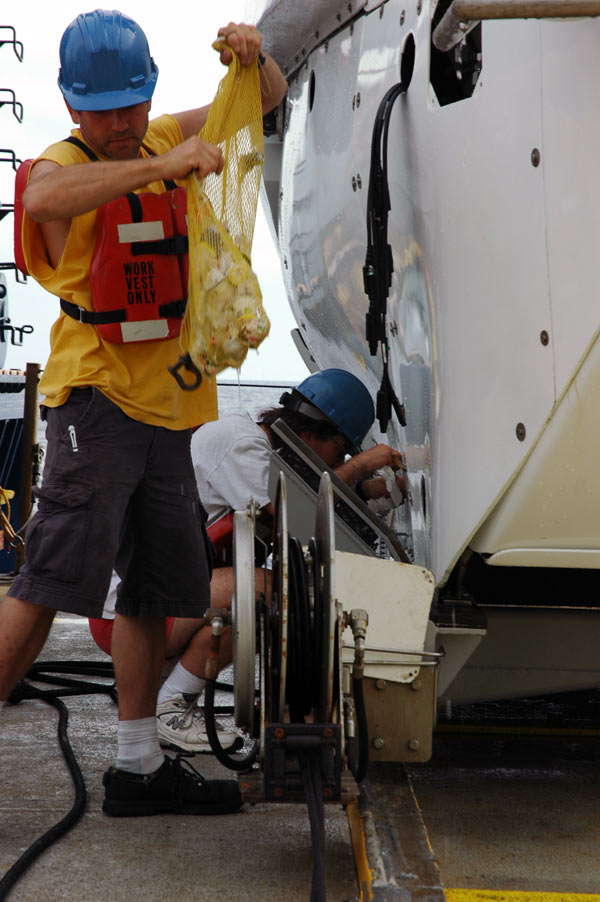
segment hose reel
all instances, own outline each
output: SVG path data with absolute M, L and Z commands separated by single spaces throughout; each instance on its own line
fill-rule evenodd
M 255 520 L 253 507 L 234 513 L 234 585 L 231 614 L 234 678 L 234 722 L 257 745 L 253 758 L 234 758 L 214 749 L 220 761 L 236 770 L 248 770 L 255 757 L 259 758 L 261 773 L 255 770 L 240 779 L 250 800 L 303 800 L 305 795 L 297 759 L 303 751 L 318 752 L 324 797 L 334 802 L 342 799 L 342 774 L 347 764 L 341 665 L 341 633 L 348 621 L 336 601 L 334 507 L 331 480 L 327 473 L 322 474 L 316 507 L 314 535 L 305 547 L 289 533 L 285 474 L 280 473 L 275 496 L 271 579 L 268 591 L 257 599 L 254 572 Z M 207 727 L 210 739 L 211 713 L 207 710 Z M 259 687 L 256 692 L 257 651 Z
M 351 694 L 349 680 L 342 680 L 342 631 L 349 624 L 355 635 L 355 662 L 360 658 L 368 616 L 363 610 L 345 614 L 336 600 L 335 579 L 336 562 L 333 489 L 328 473 L 321 476 L 316 506 L 314 533 L 306 546 L 289 534 L 286 479 L 280 471 L 275 494 L 271 580 L 267 591 L 256 600 L 254 552 L 255 546 L 255 506 L 234 513 L 234 586 L 231 610 L 234 676 L 234 721 L 254 742 L 254 749 L 244 757 L 228 755 L 219 745 L 214 718 L 214 680 L 207 680 L 205 706 L 207 732 L 215 754 L 222 763 L 238 771 L 241 792 L 246 801 L 303 801 L 307 802 L 313 848 L 311 902 L 321 902 L 325 899 L 324 856 L 324 801 L 348 803 L 359 794 L 356 780 L 365 777 L 368 758 L 368 737 L 362 690 L 362 667 L 355 667 Z M 355 761 L 355 717 L 359 735 L 359 762 Z M 258 657 L 259 689 L 256 693 L 256 653 Z M 257 759 L 261 768 L 251 768 Z

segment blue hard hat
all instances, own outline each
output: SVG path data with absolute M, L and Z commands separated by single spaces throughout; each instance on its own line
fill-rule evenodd
M 375 412 L 371 396 L 365 385 L 351 373 L 340 369 L 331 368 L 314 373 L 301 382 L 291 394 L 285 395 L 281 399 L 286 407 L 310 414 L 309 411 L 302 410 L 302 398 L 320 411 L 350 443 L 354 452 L 358 452 L 365 437 L 374 420 Z
M 73 109 L 80 111 L 91 110 L 100 111 L 125 107 L 149 100 L 153 94 L 159 70 L 150 55 L 147 39 L 142 29 L 132 19 L 117 11 L 96 10 L 78 16 L 65 30 L 60 43 L 60 67 L 58 82 L 62 94 Z

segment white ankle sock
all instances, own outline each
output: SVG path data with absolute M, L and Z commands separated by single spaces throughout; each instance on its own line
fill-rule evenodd
M 190 673 L 179 661 L 173 669 L 168 677 L 163 684 L 159 692 L 158 699 L 159 704 L 176 694 L 194 695 L 198 696 L 204 689 L 206 681 Z
M 157 770 L 163 764 L 164 756 L 159 744 L 155 717 L 151 717 L 128 721 L 118 721 L 118 746 L 116 766 L 120 769 L 139 774 L 148 774 Z

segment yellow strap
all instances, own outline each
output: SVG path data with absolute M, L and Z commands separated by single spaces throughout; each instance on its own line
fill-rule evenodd
M 372 902 L 373 898 L 372 886 L 373 872 L 369 865 L 361 815 L 356 801 L 351 801 L 347 807 L 347 813 L 359 889 L 358 902 Z
M 13 548 L 22 543 L 22 539 L 16 534 L 10 522 L 11 510 L 10 499 L 14 497 L 14 492 L 10 490 L 5 489 L 0 486 L 0 529 L 5 535 L 8 541 L 9 548 Z M 2 505 L 6 505 L 7 509 L 7 514 L 2 509 Z
M 577 893 L 520 891 L 516 890 L 511 891 L 493 890 L 459 889 L 444 889 L 447 902 L 600 902 L 600 894 Z

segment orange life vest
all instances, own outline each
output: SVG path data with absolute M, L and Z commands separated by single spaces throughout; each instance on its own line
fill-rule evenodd
M 178 187 L 160 194 L 148 193 L 125 195 L 100 207 L 97 216 L 97 239 L 90 267 L 90 286 L 95 325 L 104 339 L 117 343 L 167 339 L 178 336 L 186 303 L 188 266 L 185 189 Z
M 22 243 L 22 231 L 23 211 L 22 196 L 28 181 L 29 172 L 33 163 L 33 159 L 27 159 L 19 165 L 15 178 L 14 215 L 14 256 L 17 267 L 25 276 L 29 275 L 24 255 Z
M 94 325 L 103 338 L 114 343 L 124 343 L 170 339 L 179 334 L 187 298 L 188 260 L 188 246 L 186 216 L 186 190 L 165 179 L 165 191 L 160 194 L 148 192 L 124 195 L 100 207 L 97 212 L 97 238 L 90 265 L 91 311 L 63 299 L 59 302 L 63 312 L 80 322 Z M 19 167 L 15 183 L 15 260 L 20 270 L 27 274 L 21 239 L 23 208 L 21 199 L 32 162 L 28 160 Z M 99 159 L 86 144 L 70 136 L 67 141 L 81 148 L 92 161 Z

